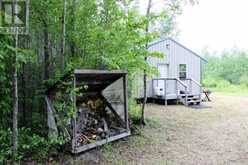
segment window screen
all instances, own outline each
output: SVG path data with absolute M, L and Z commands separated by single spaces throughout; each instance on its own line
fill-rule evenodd
M 179 67 L 179 78 L 182 79 L 186 79 L 187 75 L 187 65 L 185 64 L 180 64 Z

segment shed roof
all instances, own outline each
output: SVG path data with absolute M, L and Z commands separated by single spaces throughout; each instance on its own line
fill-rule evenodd
M 88 74 L 100 75 L 104 74 L 105 75 L 123 75 L 127 74 L 127 71 L 121 70 L 103 70 L 87 69 L 75 69 L 74 72 L 75 75 L 90 75 Z
M 149 44 L 149 47 L 151 47 L 165 41 L 169 40 L 173 42 L 181 47 L 186 50 L 190 52 L 201 59 L 202 61 L 207 62 L 209 62 L 207 60 L 198 54 L 186 47 L 175 40 L 169 37 L 167 38 L 160 39 L 156 41 Z
M 78 85 L 82 84 L 87 85 L 89 85 L 89 90 L 98 90 L 103 89 L 110 85 L 112 83 L 119 79 L 127 74 L 127 71 L 119 70 L 103 70 L 85 69 L 76 69 L 73 71 L 65 75 L 59 80 L 52 85 L 46 92 L 47 93 L 48 93 L 55 90 L 62 84 L 62 80 L 63 81 L 74 75 L 76 79 L 76 84 Z

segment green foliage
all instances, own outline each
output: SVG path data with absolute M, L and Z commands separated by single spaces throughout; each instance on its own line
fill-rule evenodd
M 143 34 L 145 27 L 147 21 L 145 17 L 141 16 L 134 10 L 129 10 L 127 14 L 114 0 L 107 0 L 98 4 L 98 8 L 102 8 L 99 13 L 97 9 L 97 2 L 93 1 L 89 2 L 87 0 L 88 5 L 83 5 L 77 10 L 79 10 L 77 18 L 81 19 L 77 23 L 77 31 L 76 42 L 78 46 L 83 50 L 83 54 L 78 57 L 76 61 L 85 67 L 92 68 L 119 69 L 125 69 L 133 73 L 137 70 L 143 70 L 148 67 L 148 66 L 144 60 L 144 57 L 149 55 L 146 49 L 145 44 L 151 41 L 156 37 L 155 33 L 147 35 Z M 79 3 L 85 4 L 86 2 L 83 1 Z
M 141 110 L 141 106 L 137 104 L 135 100 L 133 99 L 129 99 L 128 102 L 129 100 L 128 104 L 129 102 L 129 116 L 131 120 L 133 123 L 134 124 L 138 124 L 140 122 Z
M 0 130 L 0 136 L 1 134 L 0 139 L 0 164 L 2 164 L 7 160 L 5 159 L 9 158 L 12 152 L 11 149 L 11 143 L 10 145 L 11 139 L 10 140 L 11 136 L 11 132 L 10 129 L 6 130 Z
M 1 115 L 0 124 L 0 129 L 5 128 L 9 123 L 9 117 L 11 109 L 11 97 L 12 77 L 10 73 L 14 72 L 13 71 L 13 63 L 15 55 L 15 53 L 17 50 L 17 62 L 18 68 L 20 68 L 22 63 L 26 63 L 30 61 L 32 61 L 33 53 L 32 51 L 20 48 L 15 50 L 17 49 L 10 45 L 13 45 L 13 38 L 1 35 L 0 36 L 0 98 L 1 96 L 0 103 L 0 117 Z
M 1 115 L 0 124 L 0 129 L 3 128 L 9 123 L 8 116 L 10 112 L 11 106 L 11 84 L 12 86 L 11 79 L 11 75 L 8 73 L 11 73 L 11 69 L 12 63 L 11 63 L 13 56 L 13 54 L 11 50 L 8 46 L 11 42 L 11 38 L 5 37 L 1 35 L 0 38 L 0 98 L 0 117 Z
M 19 131 L 19 144 L 20 144 L 19 148 L 18 155 L 15 156 L 15 161 L 19 161 L 27 158 L 38 161 L 36 160 L 41 160 L 47 157 L 48 154 L 51 147 L 62 143 L 64 142 L 60 139 L 50 139 L 49 141 L 37 134 L 34 134 L 32 130 L 27 128 L 20 128 Z M 11 160 L 12 152 L 12 148 L 11 141 L 12 133 L 10 129 L 6 129 L 8 130 L 0 130 L 0 164 L 4 164 L 7 161 Z M 32 157 L 29 156 L 33 155 L 32 156 Z
M 34 133 L 45 134 L 46 128 L 44 125 L 46 122 L 46 114 L 44 110 L 44 88 L 50 86 L 59 80 L 60 77 L 76 68 L 107 69 L 123 69 L 128 71 L 129 91 L 132 91 L 133 81 L 137 73 L 142 73 L 145 69 L 149 75 L 157 73 L 155 69 L 149 66 L 144 57 L 161 57 L 161 54 L 148 52 L 146 45 L 161 34 L 168 34 L 172 32 L 174 28 L 174 19 L 180 10 L 181 4 L 179 0 L 175 1 L 171 1 L 163 13 L 152 13 L 147 17 L 141 15 L 135 8 L 132 0 L 123 1 L 109 0 L 83 0 L 77 1 L 76 8 L 72 6 L 72 0 L 68 0 L 68 10 L 66 22 L 66 42 L 65 71 L 63 74 L 59 68 L 60 64 L 61 34 L 61 21 L 63 2 L 51 0 L 30 0 L 30 36 L 19 36 L 19 49 L 17 50 L 18 72 L 18 78 L 20 105 L 19 117 L 21 126 L 29 126 L 33 129 L 20 129 L 20 158 L 24 157 L 30 153 L 37 153 L 36 155 L 46 155 L 51 143 Z M 0 35 L 0 98 L 0 130 L 5 130 L 11 125 L 12 81 L 12 72 L 15 49 L 13 38 Z M 75 108 L 69 96 L 76 95 L 78 89 L 74 90 L 67 88 L 66 90 L 59 93 L 55 103 L 55 107 L 63 117 L 59 124 L 61 125 L 67 125 L 67 121 L 75 114 Z M 1 161 L 12 154 L 10 152 L 11 131 L 1 131 L 2 136 L 0 142 L 1 149 L 0 158 Z M 133 119 L 138 121 L 140 113 L 140 107 L 135 104 L 134 100 L 130 100 L 130 114 Z M 146 34 L 146 27 L 148 23 L 156 25 L 159 20 L 163 26 L 157 26 L 164 29 L 153 28 Z M 50 79 L 44 82 L 44 72 L 47 70 Z M 75 48 L 74 55 L 71 50 L 72 44 Z M 75 18 L 72 16 L 75 10 Z M 26 113 L 24 116 L 24 109 Z
M 207 53 L 206 54 L 206 59 L 208 60 L 208 64 L 206 65 L 204 78 L 203 82 L 204 86 L 209 87 L 219 92 L 226 92 L 235 94 L 243 94 L 247 93 L 248 89 L 248 53 L 240 50 L 233 49 L 233 50 L 224 52 L 220 55 L 216 55 L 212 56 Z
M 248 88 L 248 74 L 246 75 L 241 76 L 240 80 L 240 84 L 245 87 Z
M 248 55 L 246 52 L 234 49 L 234 50 L 224 52 L 220 55 L 213 55 L 215 56 L 206 55 L 206 59 L 208 60 L 208 65 L 207 63 L 205 75 L 210 76 L 215 79 L 223 79 L 228 81 L 233 84 L 240 84 L 241 78 L 242 77 L 248 76 L 248 71 L 247 73 L 248 67 Z

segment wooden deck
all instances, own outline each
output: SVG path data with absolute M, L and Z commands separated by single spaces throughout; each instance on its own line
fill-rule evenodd
M 175 78 L 161 78 L 157 79 L 152 79 L 152 98 L 155 99 L 159 99 L 164 100 L 166 105 L 168 100 L 177 100 L 185 105 L 196 104 L 194 103 L 199 104 L 201 101 L 202 88 L 201 84 L 194 80 L 189 78 L 189 79 L 182 80 Z

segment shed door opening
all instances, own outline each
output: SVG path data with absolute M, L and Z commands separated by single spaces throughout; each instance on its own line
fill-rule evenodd
M 166 64 L 159 64 L 158 67 L 158 69 L 160 76 L 159 78 L 168 78 L 168 65 Z M 163 80 L 159 80 L 157 85 L 158 87 L 163 89 L 164 87 L 164 81 Z
M 158 69 L 160 76 L 160 78 L 167 78 L 168 76 L 168 65 L 166 64 L 160 64 L 159 66 L 158 64 Z

